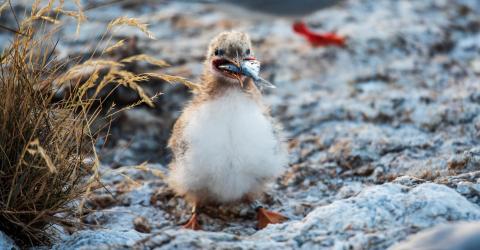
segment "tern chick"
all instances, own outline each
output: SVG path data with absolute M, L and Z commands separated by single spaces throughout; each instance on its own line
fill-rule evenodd
M 173 132 L 168 145 L 173 153 L 168 182 L 177 194 L 183 196 L 192 205 L 193 211 L 192 217 L 183 227 L 190 229 L 200 229 L 198 218 L 199 209 L 206 205 L 236 204 L 246 202 L 256 209 L 258 222 L 257 227 L 262 228 L 271 223 L 279 223 L 287 220 L 285 216 L 267 210 L 261 206 L 258 200 L 264 192 L 265 184 L 281 175 L 287 165 L 287 155 L 278 125 L 273 122 L 267 106 L 263 103 L 261 93 L 250 77 L 245 76 L 238 72 L 228 70 L 223 66 L 231 64 L 239 66 L 244 62 L 255 60 L 248 35 L 241 31 L 222 32 L 211 41 L 207 53 L 201 87 L 194 92 L 194 96 L 174 125 Z

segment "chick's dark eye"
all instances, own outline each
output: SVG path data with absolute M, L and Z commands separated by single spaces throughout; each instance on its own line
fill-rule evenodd
M 247 54 L 245 55 L 250 55 L 250 49 L 247 49 L 245 53 Z
M 214 54 L 216 56 L 222 56 L 224 54 L 224 50 L 222 49 L 217 49 L 219 48 L 215 49 Z

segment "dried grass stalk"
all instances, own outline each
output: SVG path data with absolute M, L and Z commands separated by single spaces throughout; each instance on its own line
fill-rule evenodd
M 52 33 L 36 34 L 35 22 L 42 21 L 58 22 L 55 18 L 45 16 L 52 11 L 53 1 L 49 2 L 46 7 L 40 7 L 39 0 L 33 3 L 31 16 L 22 21 L 19 29 L 23 35 L 14 36 L 12 43 L 1 53 L 0 76 L 0 230 L 14 238 L 20 245 L 24 246 L 49 243 L 54 229 L 51 225 L 56 224 L 68 227 L 79 226 L 78 207 L 73 205 L 94 185 L 94 179 L 88 180 L 88 176 L 96 172 L 96 165 L 87 164 L 85 160 L 93 154 L 93 136 L 90 132 L 90 123 L 97 113 L 92 108 L 93 101 L 82 98 L 82 89 L 74 89 L 68 98 L 56 103 L 52 101 L 54 94 L 52 88 L 46 88 L 59 77 L 62 65 L 55 61 L 53 54 L 54 48 Z
M 111 46 L 110 46 L 103 51 L 103 53 L 109 53 L 125 45 L 125 39 L 121 39 L 123 40 L 120 40 Z
M 200 85 L 196 83 L 194 83 L 182 77 L 165 74 L 151 73 L 145 73 L 141 75 L 144 75 L 150 77 L 157 78 L 161 79 L 171 84 L 175 83 L 179 83 L 183 84 L 189 88 L 193 90 L 196 90 L 200 88 Z
M 128 57 L 120 61 L 123 63 L 129 63 L 137 61 L 145 61 L 153 65 L 155 65 L 159 67 L 165 67 L 170 65 L 163 60 L 160 60 L 144 54 L 139 54 L 141 55 L 136 55 Z
M 148 31 L 148 25 L 135 18 L 121 17 L 112 21 L 108 24 L 107 29 L 110 30 L 114 27 L 117 26 L 127 25 L 128 26 L 135 27 L 141 30 L 147 37 L 151 39 L 155 39 L 154 35 L 153 34 L 149 29 Z
M 58 173 L 58 171 L 53 163 L 52 159 L 50 157 L 47 152 L 40 144 L 38 138 L 30 142 L 27 148 L 27 152 L 34 156 L 38 154 L 45 162 L 45 164 L 50 172 L 54 174 Z
M 46 22 L 59 23 L 57 17 L 51 13 L 62 14 L 77 19 L 77 33 L 81 23 L 86 20 L 78 1 L 79 11 L 67 11 L 62 9 L 64 1 L 60 0 L 58 6 L 53 6 L 55 1 L 51 0 L 42 8 L 40 0 L 32 2 L 31 15 L 23 20 L 13 41 L 0 55 L 0 230 L 11 236 L 23 246 L 43 244 L 50 242 L 54 224 L 72 228 L 81 226 L 79 218 L 83 213 L 85 199 L 94 189 L 100 186 L 98 168 L 100 164 L 94 146 L 95 135 L 90 130 L 94 121 L 100 113 L 101 106 L 94 105 L 102 89 L 109 84 L 126 86 L 136 91 L 140 97 L 140 101 L 125 108 L 126 109 L 144 103 L 153 107 L 153 100 L 157 95 L 150 98 L 139 84 L 153 77 L 159 78 L 171 83 L 179 82 L 195 90 L 200 86 L 180 77 L 154 73 L 136 74 L 124 70 L 124 64 L 142 60 L 154 65 L 162 67 L 169 66 L 166 62 L 142 54 L 126 58 L 120 62 L 108 60 L 92 59 L 72 67 L 67 72 L 61 72 L 64 66 L 55 61 L 53 57 L 54 47 L 49 44 L 57 30 L 55 29 L 38 35 L 36 28 L 46 28 Z M 122 25 L 137 27 L 149 37 L 153 39 L 153 34 L 147 29 L 147 25 L 134 18 L 121 17 L 109 23 L 108 29 Z M 64 84 L 69 86 L 69 93 L 62 101 L 52 102 L 57 87 L 62 88 Z M 102 54 L 122 46 L 123 40 L 102 51 Z M 108 69 L 106 75 L 100 76 L 100 70 Z M 151 170 L 157 175 L 163 177 L 163 173 Z M 0 8 L 4 9 L 7 3 L 3 3 Z M 85 74 L 86 80 L 79 84 Z M 146 169 L 142 164 L 139 168 Z
M 0 16 L 2 12 L 6 9 L 9 4 L 8 1 L 6 1 L 0 5 Z

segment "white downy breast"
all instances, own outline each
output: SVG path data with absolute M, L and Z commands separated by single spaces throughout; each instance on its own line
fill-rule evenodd
M 278 140 L 274 135 L 273 126 L 267 117 L 263 115 L 261 107 L 247 95 L 239 90 L 231 90 L 215 100 L 202 104 L 187 124 L 184 136 L 190 145 L 182 161 L 183 182 L 187 189 L 198 189 L 207 190 L 218 202 L 228 202 L 240 199 L 247 193 L 258 187 L 267 179 L 276 177 L 281 173 L 286 162 L 286 156 L 282 150 Z

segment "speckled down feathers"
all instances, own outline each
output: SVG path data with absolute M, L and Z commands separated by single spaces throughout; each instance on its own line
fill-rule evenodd
M 204 74 L 204 86 L 185 109 L 175 125 L 169 145 L 173 152 L 174 158 L 170 166 L 169 184 L 179 195 L 183 195 L 191 202 L 200 204 L 205 203 L 228 203 L 244 200 L 251 200 L 263 191 L 265 183 L 279 176 L 287 164 L 287 159 L 278 128 L 272 120 L 267 109 L 262 102 L 260 93 L 250 79 L 242 84 L 211 73 L 208 67 Z M 232 57 L 250 47 L 250 42 L 246 34 L 239 32 L 223 33 L 214 38 L 209 49 L 210 55 L 215 47 L 223 47 L 227 56 Z M 211 57 L 207 56 L 207 66 Z
M 275 134 L 273 125 L 258 104 L 244 93 L 236 89 L 232 89 L 219 98 L 197 105 L 183 128 L 183 143 L 172 149 L 176 154 L 170 176 L 170 182 L 175 190 L 180 194 L 185 195 L 195 202 L 213 202 L 226 203 L 240 200 L 247 195 L 254 194 L 263 188 L 265 182 L 274 178 L 281 174 L 286 163 L 285 153 L 282 148 L 280 138 Z

